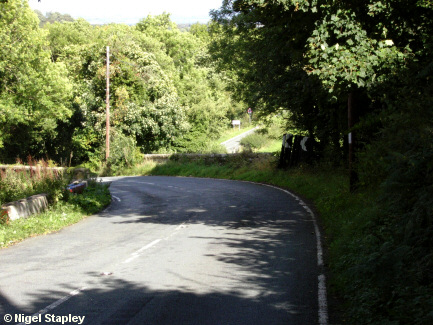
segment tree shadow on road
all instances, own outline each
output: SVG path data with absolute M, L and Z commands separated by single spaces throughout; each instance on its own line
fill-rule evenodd
M 201 189 L 201 196 L 189 191 L 194 182 L 188 179 L 176 188 L 144 188 L 134 194 L 142 199 L 140 204 L 134 204 L 125 197 L 121 203 L 96 216 L 116 225 L 132 224 L 138 227 L 146 224 L 175 226 L 184 225 L 190 228 L 183 233 L 198 247 L 206 246 L 202 257 L 220 265 L 221 269 L 212 273 L 207 283 L 200 283 L 200 291 L 184 283 L 199 281 L 194 275 L 187 275 L 175 269 L 171 269 L 173 280 L 167 288 L 154 288 L 150 283 L 127 280 L 120 274 L 103 275 L 92 272 L 82 275 L 86 288 L 50 312 L 57 315 L 69 315 L 86 316 L 85 324 L 264 324 L 283 324 L 300 325 L 317 323 L 317 275 L 316 246 L 312 221 L 296 201 L 287 200 L 287 194 L 268 188 L 261 188 L 256 196 L 257 185 L 251 185 L 251 191 L 245 195 L 245 184 L 221 181 L 217 183 L 213 182 Z M 14 305 L 12 297 L 0 297 L 4 312 L 34 314 L 77 288 L 65 282 L 63 292 L 49 291 L 32 293 L 30 309 L 25 311 Z M 229 289 L 218 287 L 218 277 L 223 277 L 233 284 Z M 184 250 L 177 241 L 173 241 L 171 249 Z M 203 227 L 212 229 L 212 234 L 202 232 Z M 133 272 L 143 272 L 139 268 Z
M 264 303 L 260 298 L 251 298 L 240 296 L 237 292 L 227 293 L 216 292 L 198 293 L 179 290 L 158 290 L 152 289 L 142 284 L 126 281 L 115 275 L 105 276 L 93 273 L 87 275 L 91 283 L 88 288 L 84 289 L 52 310 L 48 310 L 41 316 L 42 324 L 50 324 L 45 317 L 60 316 L 85 316 L 84 324 L 100 325 L 147 324 L 169 325 L 178 324 L 209 324 L 312 324 L 312 318 L 300 313 L 297 306 Z M 65 292 L 54 291 L 37 292 L 31 297 L 33 301 L 32 306 L 22 310 L 11 303 L 7 298 L 0 295 L 0 300 L 2 307 L 2 318 L 0 324 L 11 324 L 3 321 L 4 314 L 31 316 L 54 302 L 53 297 L 65 296 L 66 291 L 77 290 L 70 285 L 64 284 Z M 76 322 L 67 322 L 64 324 L 76 324 Z
M 190 190 L 198 180 L 194 179 L 182 179 L 181 183 L 176 183 L 177 188 L 142 188 L 137 195 L 141 197 L 143 204 L 136 206 L 129 205 L 130 213 L 112 221 L 117 224 L 139 224 L 186 225 L 196 231 L 194 235 L 188 235 L 189 239 L 195 240 L 197 246 L 206 246 L 207 256 L 236 270 L 236 275 L 242 282 L 239 288 L 232 287 L 240 292 L 249 287 L 268 296 L 261 301 L 277 306 L 291 305 L 296 306 L 298 311 L 310 318 L 311 322 L 306 324 L 314 324 L 315 318 L 310 315 L 317 307 L 317 244 L 315 239 L 313 221 L 300 204 L 283 192 L 259 185 L 220 180 L 214 181 L 200 189 L 200 195 Z M 211 236 L 200 235 L 204 227 L 210 227 L 219 235 Z

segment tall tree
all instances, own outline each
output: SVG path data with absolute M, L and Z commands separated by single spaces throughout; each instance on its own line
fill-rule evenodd
M 227 115 L 230 108 L 235 105 L 230 95 L 226 90 L 226 75 L 221 72 L 217 72 L 208 52 L 208 48 L 210 39 L 207 25 L 193 25 L 190 32 L 182 32 L 172 23 L 168 14 L 154 17 L 149 16 L 138 23 L 136 28 L 145 35 L 151 35 L 160 41 L 166 53 L 171 59 L 174 65 L 171 75 L 175 85 L 180 102 L 185 109 L 191 127 L 185 135 L 177 141 L 177 150 L 198 152 L 205 150 L 210 139 L 218 138 L 221 131 L 227 127 L 230 121 Z
M 27 1 L 21 0 L 11 0 L 0 4 L 0 41 L 1 45 L 0 50 L 0 147 L 6 161 L 20 156 L 29 154 L 42 155 L 45 151 L 47 143 L 56 136 L 56 128 L 58 121 L 67 119 L 71 114 L 71 110 L 68 105 L 71 86 L 66 75 L 66 70 L 64 64 L 55 64 L 50 59 L 50 55 L 44 32 L 38 28 L 38 17 L 29 7 Z
M 223 2 L 222 8 L 213 14 L 217 39 L 214 43 L 214 52 L 220 56 L 222 65 L 235 71 L 242 84 L 239 90 L 243 97 L 262 101 L 264 114 L 271 114 L 280 107 L 291 110 L 298 124 L 323 141 L 329 136 L 339 150 L 339 137 L 347 132 L 347 98 L 352 98 L 357 105 L 359 122 L 349 131 L 356 131 L 364 145 L 357 167 L 362 184 L 379 192 L 381 196 L 377 204 L 380 211 L 366 211 L 368 223 L 362 230 L 364 235 L 349 243 L 347 252 L 338 262 L 342 293 L 347 298 L 352 324 L 429 324 L 433 321 L 431 293 L 433 280 L 431 270 L 432 252 L 432 210 L 426 207 L 432 206 L 433 106 L 433 3 L 428 0 L 356 0 L 350 1 L 328 0 L 236 0 Z
M 360 118 L 388 105 L 383 86 L 403 70 L 413 67 L 417 60 L 427 61 L 431 40 L 431 5 L 429 1 L 380 0 L 346 2 L 330 0 L 298 1 L 292 0 L 236 0 L 223 2 L 221 9 L 213 12 L 215 36 L 212 49 L 223 67 L 235 71 L 240 81 L 239 93 L 252 105 L 256 105 L 263 114 L 270 114 L 282 108 L 291 110 L 298 125 L 323 140 L 330 136 L 337 145 L 340 136 L 347 132 L 347 100 L 349 92 L 357 92 Z

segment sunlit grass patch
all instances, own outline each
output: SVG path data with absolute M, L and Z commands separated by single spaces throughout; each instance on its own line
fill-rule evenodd
M 34 215 L 26 219 L 23 218 L 8 222 L 8 224 L 0 225 L 0 247 L 6 247 L 30 237 L 46 234 L 57 231 L 65 227 L 76 223 L 84 218 L 101 210 L 111 202 L 111 197 L 107 186 L 92 181 L 89 186 L 84 190 L 83 194 L 70 194 L 62 200 L 54 204 L 46 211 L 40 214 Z

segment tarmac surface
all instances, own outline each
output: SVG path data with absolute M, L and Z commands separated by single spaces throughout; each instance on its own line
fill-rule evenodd
M 321 309 L 321 270 L 318 260 L 317 228 L 311 215 L 297 199 L 276 188 L 246 182 L 192 178 L 147 176 L 103 178 L 111 182 L 112 204 L 104 211 L 54 234 L 32 238 L 0 252 L 0 324 L 68 324 L 201 324 L 284 324 L 297 325 L 326 324 L 326 310 Z

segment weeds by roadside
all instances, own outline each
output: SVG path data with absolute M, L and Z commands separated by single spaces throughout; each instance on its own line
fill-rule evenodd
M 105 207 L 111 202 L 111 196 L 107 185 L 99 183 L 95 181 L 90 181 L 88 185 L 84 190 L 82 194 L 68 194 L 67 203 L 68 203 L 79 208 L 84 214 L 89 215 L 94 214 L 100 211 Z
M 62 172 L 58 170 L 49 167 L 49 163 L 43 160 L 39 161 L 36 161 L 29 157 L 28 162 L 29 168 L 27 169 L 17 168 L 16 170 L 10 169 L 0 170 L 0 205 L 6 203 L 22 199 L 35 194 L 46 193 L 50 201 L 53 202 L 57 201 L 62 198 L 64 190 L 68 181 L 64 176 Z
M 0 247 L 7 247 L 26 238 L 53 232 L 75 223 L 90 215 L 95 213 L 101 210 L 111 202 L 111 197 L 107 186 L 91 180 L 88 187 L 84 190 L 83 194 L 73 194 L 66 192 L 62 199 L 51 206 L 48 210 L 41 214 L 32 216 L 26 219 L 19 219 L 9 222 L 9 224 L 0 224 Z

